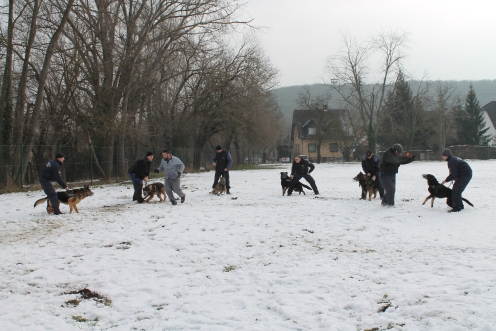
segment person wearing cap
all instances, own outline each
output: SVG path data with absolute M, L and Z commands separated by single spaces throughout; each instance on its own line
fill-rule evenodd
M 166 193 L 172 205 L 177 205 L 177 202 L 174 196 L 173 192 L 180 196 L 182 204 L 185 200 L 185 195 L 180 187 L 180 177 L 185 168 L 183 162 L 178 158 L 172 155 L 168 149 L 163 149 L 162 154 L 163 158 L 159 167 L 154 170 L 155 173 L 159 173 L 160 171 L 164 171 L 164 184 Z
M 384 206 L 394 206 L 395 202 L 394 203 L 395 193 L 396 175 L 400 166 L 401 165 L 410 163 L 414 161 L 416 157 L 415 155 L 410 156 L 407 152 L 407 156 L 402 156 L 403 150 L 402 146 L 399 143 L 395 144 L 389 149 L 385 151 L 382 162 L 380 166 L 380 181 L 384 189 L 384 195 L 381 203 L 383 207 Z
M 296 155 L 293 162 L 291 172 L 290 178 L 292 179 L 288 187 L 287 196 L 291 196 L 295 185 L 299 182 L 301 178 L 305 178 L 305 179 L 310 185 L 315 195 L 320 195 L 314 179 L 310 174 L 315 169 L 315 165 L 302 158 L 300 155 Z
M 372 180 L 378 182 L 378 186 L 380 198 L 383 198 L 384 190 L 380 181 L 379 176 L 379 172 L 381 160 L 378 156 L 372 153 L 369 149 L 362 158 L 362 168 L 366 175 L 366 176 L 371 177 Z
M 472 178 L 472 170 L 468 163 L 460 158 L 452 155 L 450 149 L 446 148 L 442 151 L 442 159 L 448 163 L 449 174 L 447 178 L 440 183 L 443 184 L 455 180 L 452 189 L 452 209 L 447 212 L 459 212 L 464 208 L 462 200 L 462 194 L 465 189 Z
M 59 208 L 59 202 L 57 194 L 51 182 L 55 181 L 62 187 L 66 190 L 69 190 L 69 188 L 63 180 L 62 178 L 60 166 L 62 166 L 65 159 L 64 155 L 60 153 L 57 153 L 54 160 L 49 161 L 41 172 L 40 174 L 39 181 L 41 185 L 43 190 L 52 204 L 54 214 L 57 215 L 62 214 Z
M 212 157 L 211 162 L 215 169 L 214 184 L 213 182 L 212 188 L 215 188 L 221 176 L 225 178 L 226 182 L 226 187 L 227 191 L 226 194 L 230 194 L 230 189 L 229 170 L 232 166 L 233 162 L 231 155 L 226 150 L 225 152 L 219 144 L 216 148 L 216 154 Z
M 139 159 L 134 162 L 128 170 L 128 173 L 132 181 L 134 189 L 133 201 L 138 201 L 136 202 L 140 203 L 146 202 L 142 196 L 143 182 L 147 182 L 151 166 L 152 161 L 154 156 L 152 152 L 148 151 L 146 155 Z

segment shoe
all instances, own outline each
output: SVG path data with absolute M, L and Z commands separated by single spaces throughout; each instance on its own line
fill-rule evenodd
M 229 190 L 229 188 L 226 193 L 227 194 L 231 194 Z
M 462 205 L 461 208 L 462 211 L 464 209 L 464 205 Z
M 316 192 L 313 194 L 318 195 L 319 195 L 319 192 Z
M 293 194 L 287 194 L 287 196 L 291 196 Z
M 145 200 L 143 199 L 139 199 L 141 200 L 138 200 L 139 205 L 140 204 L 145 202 Z
M 54 212 L 54 216 L 55 215 L 66 214 L 60 211 L 58 212 Z
M 177 202 L 175 200 L 171 200 L 171 204 L 173 205 L 177 205 Z
M 185 201 L 185 196 L 181 197 L 181 203 L 184 203 Z
M 454 208 L 450 210 L 449 209 L 448 213 L 459 212 L 462 210 L 459 208 L 456 209 Z

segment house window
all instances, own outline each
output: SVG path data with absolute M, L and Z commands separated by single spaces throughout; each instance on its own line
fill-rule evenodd
M 316 152 L 316 144 L 308 144 L 308 150 L 309 154 L 311 152 Z
M 338 144 L 336 143 L 331 143 L 330 146 L 330 152 L 338 152 Z
M 315 135 L 316 133 L 316 128 L 308 128 L 308 134 L 311 135 Z

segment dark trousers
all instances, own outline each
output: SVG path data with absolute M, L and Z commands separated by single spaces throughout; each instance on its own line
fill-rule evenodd
M 394 206 L 395 192 L 396 174 L 392 173 L 380 172 L 380 182 L 382 185 L 384 191 L 383 195 L 382 204 L 384 206 Z
M 455 209 L 459 210 L 463 207 L 462 196 L 462 192 L 463 192 L 470 181 L 472 177 L 472 174 L 468 175 L 462 176 L 456 179 L 453 185 L 452 192 L 452 208 Z
M 380 177 L 380 175 L 378 175 L 377 177 L 376 175 L 376 180 L 377 180 L 379 185 L 378 189 L 379 189 L 380 198 L 383 198 L 384 196 L 384 189 L 381 182 Z
M 212 186 L 212 188 L 215 188 L 221 176 L 225 178 L 226 182 L 226 187 L 228 191 L 230 188 L 229 171 L 216 171 L 215 173 L 214 182 Z
M 290 183 L 288 190 L 287 195 L 291 195 L 295 185 L 299 182 L 301 178 L 305 178 L 305 179 L 310 185 L 315 194 L 319 194 L 315 181 L 311 175 L 307 174 L 308 175 L 295 174 L 291 182 Z
M 140 203 L 144 202 L 144 200 L 142 194 L 143 184 L 143 180 L 138 178 L 137 178 L 135 173 L 129 173 L 129 175 L 132 181 L 134 189 L 133 200 L 133 201 L 137 201 Z
M 51 203 L 53 207 L 53 213 L 57 215 L 60 214 L 59 203 L 58 197 L 56 192 L 51 182 L 45 179 L 40 177 L 39 180 L 43 190 L 47 196 Z

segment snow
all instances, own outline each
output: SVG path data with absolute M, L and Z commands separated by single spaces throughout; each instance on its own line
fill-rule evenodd
M 361 190 L 352 179 L 360 170 L 360 164 L 317 164 L 313 175 L 323 198 L 315 198 L 311 191 L 304 195 L 282 196 L 278 172 L 291 170 L 289 164 L 259 170 L 233 171 L 231 175 L 232 196 L 209 196 L 214 172 L 183 175 L 182 186 L 187 196 L 184 204 L 159 203 L 157 197 L 149 204 L 133 204 L 131 183 L 93 186 L 94 195 L 79 203 L 80 214 L 48 215 L 43 205 L 33 209 L 34 201 L 44 196 L 41 191 L 0 195 L 3 213 L 0 223 L 0 330 L 340 330 L 496 330 L 496 244 L 494 172 L 496 161 L 469 160 L 475 175 L 463 195 L 475 205 L 459 213 L 449 214 L 444 199 L 437 199 L 433 208 L 422 202 L 428 194 L 426 182 L 420 175 L 429 172 L 441 180 L 449 174 L 445 162 L 417 162 L 401 166 L 397 178 L 396 207 L 381 207 L 378 199 L 367 201 L 359 200 Z M 87 289 L 99 294 L 103 299 L 84 299 L 74 292 Z M 61 210 L 68 213 L 69 207 L 62 204 Z

